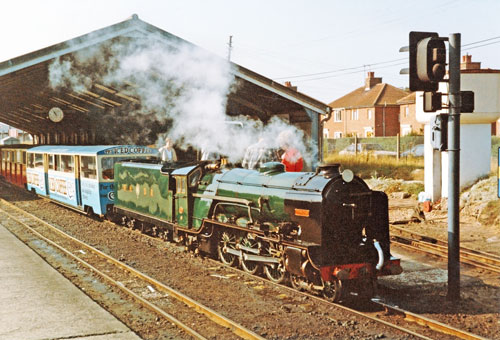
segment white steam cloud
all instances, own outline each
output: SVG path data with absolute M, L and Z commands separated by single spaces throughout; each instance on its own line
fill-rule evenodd
M 56 89 L 62 87 L 69 88 L 78 93 L 92 90 L 96 83 L 115 89 L 124 95 L 137 98 L 141 104 L 127 106 L 126 112 L 121 108 L 107 122 L 118 126 L 103 127 L 103 134 L 118 134 L 120 137 L 107 138 L 115 143 L 144 143 L 146 139 L 136 140 L 146 133 L 151 142 L 162 143 L 165 136 L 170 137 L 178 148 L 185 149 L 189 147 L 225 155 L 233 162 L 241 161 L 248 147 L 263 137 L 270 148 L 280 148 L 286 138 L 286 144 L 299 150 L 307 164 L 312 164 L 316 156 L 316 147 L 304 144 L 304 135 L 303 131 L 274 116 L 265 126 L 261 121 L 252 120 L 247 116 L 230 117 L 226 115 L 227 96 L 238 87 L 229 62 L 194 46 L 186 44 L 174 47 L 166 45 L 162 39 L 153 39 L 148 40 L 115 42 L 105 47 L 94 48 L 84 54 L 80 52 L 72 58 L 58 58 L 49 67 L 49 84 Z M 97 125 L 105 123 L 97 121 Z

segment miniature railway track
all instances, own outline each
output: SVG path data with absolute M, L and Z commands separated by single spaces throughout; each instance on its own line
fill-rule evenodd
M 160 317 L 175 325 L 191 337 L 198 339 L 212 338 L 214 333 L 224 338 L 265 339 L 260 336 L 209 308 L 199 303 L 176 290 L 144 274 L 89 245 L 76 239 L 43 220 L 18 208 L 5 200 L 0 199 L 0 214 L 5 215 L 17 224 L 21 225 L 38 238 L 56 248 L 72 259 L 104 279 L 107 284 L 120 290 L 143 306 L 154 312 Z M 189 313 L 197 314 L 196 319 L 197 331 L 182 321 Z M 212 334 L 206 336 L 202 335 L 208 328 Z M 149 296 L 144 295 L 149 290 Z M 201 314 L 205 319 L 200 319 Z
M 385 311 L 384 315 L 371 312 L 364 312 L 344 305 L 332 303 L 312 294 L 301 292 L 283 285 L 278 285 L 264 278 L 255 275 L 251 275 L 242 270 L 224 265 L 220 262 L 212 260 L 218 265 L 239 273 L 288 290 L 296 294 L 304 295 L 320 303 L 336 307 L 362 317 L 395 329 L 419 339 L 445 339 L 449 338 L 472 339 L 487 339 L 479 336 L 404 310 L 380 302 L 372 301 L 371 303 L 378 306 L 378 311 Z M 39 233 L 27 223 L 40 225 L 65 238 L 78 245 L 77 249 L 85 248 L 90 253 L 96 252 L 97 256 L 120 267 L 128 274 L 130 280 L 130 274 L 136 275 L 145 280 L 147 285 L 156 290 L 177 298 L 183 299 L 183 295 L 149 277 L 136 271 L 132 268 L 88 245 L 66 234 L 55 227 L 33 215 L 25 212 L 0 198 L 0 213 L 9 215 L 30 229 L 35 233 Z M 237 336 L 248 339 L 264 339 L 258 335 L 232 322 L 221 315 L 221 324 L 226 332 L 228 328 L 233 332 L 232 337 Z M 147 307 L 171 321 L 186 331 L 194 338 L 205 339 L 205 337 L 186 326 L 180 321 L 171 316 L 163 316 L 166 312 L 152 303 L 153 307 Z M 199 312 L 199 308 L 211 311 L 205 307 L 195 307 L 197 303 L 186 297 L 187 301 L 182 301 Z M 69 252 L 69 256 L 79 259 L 80 255 L 85 255 L 80 251 Z M 129 290 L 133 293 L 132 289 L 125 288 L 122 283 L 117 283 L 118 287 L 125 291 Z M 127 278 L 121 277 L 117 282 L 126 282 Z M 135 299 L 139 300 L 145 300 L 139 296 Z M 90 265 L 93 271 L 100 272 Z M 102 272 L 101 276 L 108 276 Z M 79 253 L 78 257 L 73 253 Z M 127 282 L 128 287 L 131 282 Z M 133 290 L 138 290 L 135 286 Z M 7 208 L 10 212 L 3 209 Z M 151 302 L 145 301 L 146 304 Z
M 422 235 L 414 232 L 410 232 L 394 226 L 390 226 L 391 240 L 398 245 L 408 249 L 421 251 L 430 254 L 441 257 L 446 258 L 448 253 L 447 242 Z M 496 255 L 483 252 L 463 247 L 460 247 L 460 262 L 482 269 L 497 273 L 500 273 L 500 257 Z
M 482 337 L 426 317 L 382 302 L 373 300 L 368 303 L 378 306 L 378 309 L 384 311 L 385 315 L 382 316 L 372 312 L 364 312 L 346 305 L 330 302 L 322 298 L 307 292 L 300 291 L 282 284 L 277 284 L 265 278 L 250 274 L 237 268 L 228 266 L 219 262 L 212 260 L 216 263 L 226 268 L 239 274 L 244 275 L 261 280 L 274 286 L 278 286 L 294 293 L 306 296 L 320 303 L 339 308 L 351 313 L 384 325 L 413 336 L 419 339 L 425 339 L 429 340 L 436 339 L 453 339 L 482 340 L 488 340 L 488 338 Z M 421 333 L 432 333 L 429 335 L 425 335 Z

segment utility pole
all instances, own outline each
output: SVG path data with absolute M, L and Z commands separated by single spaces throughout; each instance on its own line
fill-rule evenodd
M 232 40 L 233 36 L 231 35 L 229 36 L 228 49 L 228 61 L 232 60 L 231 59 L 232 45 Z
M 450 105 L 448 123 L 448 229 L 448 289 L 447 300 L 456 301 L 460 299 L 460 251 L 459 246 L 460 242 L 459 233 L 459 201 L 460 145 L 460 116 L 461 112 L 460 71 L 461 34 L 458 33 L 449 35 L 449 97 Z

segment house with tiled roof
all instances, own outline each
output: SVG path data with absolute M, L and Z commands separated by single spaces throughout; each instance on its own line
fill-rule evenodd
M 411 92 L 411 93 L 397 101 L 397 103 L 400 107 L 400 135 L 403 136 L 412 134 L 415 135 L 424 135 L 424 124 L 418 121 L 416 117 L 416 92 Z
M 330 103 L 329 105 L 332 109 L 332 115 L 328 121 L 324 123 L 324 129 L 323 133 L 326 138 L 338 138 L 354 136 L 362 137 L 395 136 L 400 132 L 400 125 L 399 121 L 400 107 L 399 100 L 407 96 L 408 92 L 382 82 L 382 78 L 375 77 L 373 72 L 369 72 L 365 81 L 365 85 Z

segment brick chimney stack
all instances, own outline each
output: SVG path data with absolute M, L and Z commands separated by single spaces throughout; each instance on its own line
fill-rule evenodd
M 383 83 L 382 82 L 382 78 L 380 77 L 376 77 L 374 76 L 374 72 L 369 72 L 367 73 L 367 77 L 365 80 L 365 91 L 367 91 L 377 84 Z
M 293 89 L 291 90 L 297 91 L 297 86 L 292 86 L 291 82 L 289 81 L 285 81 L 285 83 L 284 83 L 286 87 Z
M 460 69 L 463 70 L 480 70 L 481 68 L 481 63 L 479 62 L 472 62 L 472 56 L 467 54 L 462 56 L 462 61 L 460 65 Z

